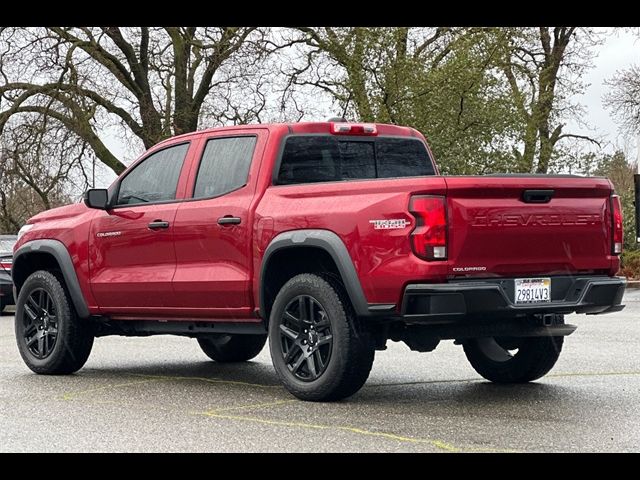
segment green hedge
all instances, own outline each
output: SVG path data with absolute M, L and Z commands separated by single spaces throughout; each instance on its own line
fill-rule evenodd
M 640 279 L 640 250 L 629 250 L 623 252 L 621 256 L 621 267 L 620 274 L 630 279 Z

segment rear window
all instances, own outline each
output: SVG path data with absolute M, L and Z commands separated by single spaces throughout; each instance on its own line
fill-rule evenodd
M 361 179 L 392 178 L 434 175 L 435 171 L 424 144 L 419 139 L 380 137 L 363 139 L 349 138 L 338 138 L 331 136 L 300 136 L 290 136 L 285 143 L 277 179 L 277 184 L 291 184 L 340 181 Z

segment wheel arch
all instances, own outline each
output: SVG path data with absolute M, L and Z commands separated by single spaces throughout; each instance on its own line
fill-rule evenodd
M 276 236 L 269 244 L 263 257 L 260 273 L 259 294 L 259 302 L 260 314 L 264 320 L 268 321 L 271 306 L 280 288 L 291 276 L 299 273 L 313 273 L 313 269 L 309 272 L 309 265 L 322 266 L 318 270 L 333 273 L 339 276 L 355 312 L 359 316 L 367 316 L 369 312 L 367 301 L 363 291 L 353 262 L 345 245 L 337 234 L 331 231 L 318 229 L 304 229 L 284 232 Z M 287 266 L 284 274 L 278 275 L 283 266 Z
M 88 318 L 90 314 L 86 301 L 83 296 L 70 254 L 64 244 L 58 240 L 48 239 L 40 239 L 27 242 L 18 249 L 14 255 L 12 270 L 12 279 L 14 284 L 16 301 L 20 290 L 30 274 L 38 270 L 56 270 L 60 271 L 78 316 L 82 318 Z

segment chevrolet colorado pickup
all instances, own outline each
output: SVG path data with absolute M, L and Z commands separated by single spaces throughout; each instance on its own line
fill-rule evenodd
M 168 333 L 195 338 L 206 355 L 218 362 L 243 362 L 256 356 L 268 340 L 274 368 L 285 387 L 297 398 L 315 401 L 337 400 L 355 394 L 367 380 L 377 350 L 385 350 L 387 340 L 403 341 L 413 350 L 426 353 L 448 338 L 461 345 L 472 367 L 485 378 L 498 383 L 527 382 L 544 376 L 557 361 L 565 337 L 577 328 L 564 322 L 564 313 L 600 314 L 620 310 L 626 280 L 616 277 L 622 245 L 621 205 L 608 179 L 562 175 L 440 176 L 424 137 L 415 129 L 393 125 L 322 122 L 310 123 L 237 126 L 200 131 L 168 139 L 151 148 L 107 189 L 89 189 L 82 204 L 65 206 L 36 215 L 22 228 L 14 253 L 12 273 L 17 302 L 16 335 L 21 356 L 31 370 L 41 374 L 68 374 L 81 368 L 87 360 L 95 337 L 110 335 L 141 336 Z

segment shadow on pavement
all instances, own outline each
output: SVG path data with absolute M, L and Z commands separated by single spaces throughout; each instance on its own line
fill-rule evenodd
M 394 383 L 367 383 L 359 393 L 334 405 L 390 410 L 405 409 L 411 405 L 418 410 L 423 407 L 434 408 L 434 413 L 441 410 L 457 409 L 488 412 L 492 409 L 514 408 L 526 405 L 533 406 L 535 410 L 552 407 L 557 412 L 569 407 L 576 395 L 576 387 L 546 383 L 544 379 L 535 383 L 512 385 L 496 385 L 479 378 L 464 379 L 426 380 L 422 382 Z M 267 388 L 274 393 L 290 398 L 284 389 L 271 365 L 254 362 L 231 364 L 220 364 L 213 362 L 196 362 L 192 363 L 153 363 L 124 368 L 85 368 L 76 375 L 98 379 L 124 379 L 138 376 L 151 378 L 174 377 L 165 379 L 163 383 L 169 392 L 174 385 L 181 395 L 189 395 L 186 380 L 212 382 L 207 388 L 218 390 L 227 389 Z M 589 403 L 583 392 L 582 400 Z M 203 388 L 201 383 L 193 388 Z
M 129 367 L 115 368 L 85 368 L 79 371 L 77 375 L 88 376 L 96 375 L 112 377 L 137 376 L 161 377 L 163 376 L 176 377 L 176 383 L 182 378 L 214 379 L 232 382 L 240 382 L 268 386 L 279 386 L 280 384 L 276 374 L 271 365 L 256 362 L 232 363 L 225 364 L 212 361 L 206 362 L 180 363 L 171 364 L 163 363 L 151 363 Z

